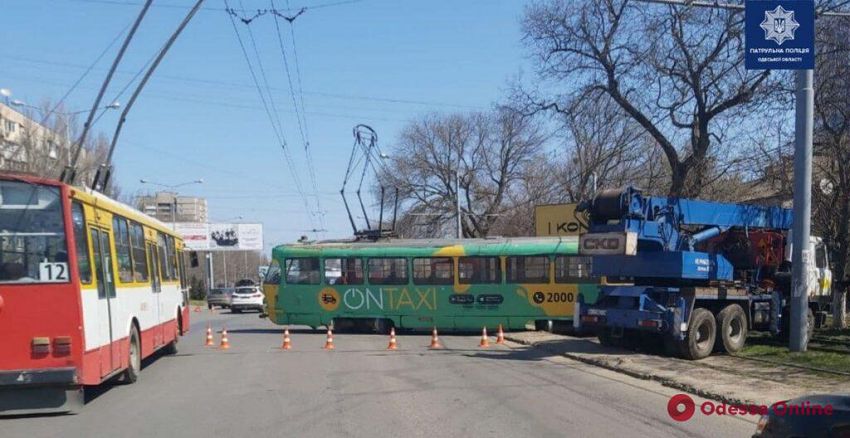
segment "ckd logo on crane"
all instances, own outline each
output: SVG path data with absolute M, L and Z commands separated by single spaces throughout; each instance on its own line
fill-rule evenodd
M 580 237 L 580 252 L 584 254 L 595 255 L 607 255 L 620 254 L 633 255 L 636 250 L 636 246 L 637 239 L 635 233 L 616 233 L 605 233 L 585 234 Z
M 588 250 L 616 250 L 620 248 L 621 244 L 620 239 L 616 238 L 590 238 L 583 241 L 583 249 Z

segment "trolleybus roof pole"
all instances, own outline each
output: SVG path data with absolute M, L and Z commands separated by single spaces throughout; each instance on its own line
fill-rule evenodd
M 107 186 L 110 177 L 111 169 L 111 162 L 117 142 L 127 115 L 133 106 L 140 93 L 170 48 L 200 7 L 204 0 L 197 0 L 192 8 L 162 48 L 154 61 L 141 80 L 127 104 L 122 113 L 117 126 L 105 161 L 98 170 L 93 181 L 92 186 L 95 190 L 101 190 Z
M 153 0 L 147 0 L 130 30 L 117 54 L 93 104 L 83 128 L 82 132 L 77 142 L 77 148 L 69 165 L 64 169 L 60 178 L 61 181 L 69 184 L 73 184 L 76 177 L 76 167 L 88 133 L 92 125 L 95 114 L 117 68 L 125 53 L 141 22 L 152 3 Z

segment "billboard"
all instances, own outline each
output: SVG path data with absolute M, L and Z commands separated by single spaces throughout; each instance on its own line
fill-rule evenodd
M 176 223 L 173 229 L 183 236 L 186 248 L 190 250 L 203 251 L 228 251 L 263 250 L 263 224 L 235 223 Z
M 573 203 L 569 204 L 562 204 L 540 205 L 535 206 L 535 236 L 577 236 L 584 233 L 587 229 L 576 218 L 575 212 L 577 204 Z

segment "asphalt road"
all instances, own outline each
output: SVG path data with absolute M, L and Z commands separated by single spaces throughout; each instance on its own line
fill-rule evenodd
M 312 437 L 359 436 L 379 437 L 570 436 L 696 436 L 717 437 L 750 436 L 755 430 L 755 418 L 698 415 L 686 422 L 674 422 L 667 414 L 667 402 L 678 391 L 559 357 L 551 357 L 538 349 L 510 345 L 479 349 L 477 336 L 440 335 L 446 350 L 428 351 L 429 335 L 400 334 L 398 351 L 386 351 L 387 336 L 336 333 L 334 352 L 323 351 L 325 332 L 293 330 L 293 351 L 281 351 L 282 329 L 254 315 L 193 313 L 192 332 L 180 342 L 178 356 L 162 356 L 147 362 L 136 385 L 106 384 L 89 392 L 87 406 L 77 415 L 41 416 L 0 420 L 0 437 L 104 436 L 119 437 L 299 436 Z M 202 347 L 207 322 L 216 330 L 226 324 L 232 349 L 225 351 Z

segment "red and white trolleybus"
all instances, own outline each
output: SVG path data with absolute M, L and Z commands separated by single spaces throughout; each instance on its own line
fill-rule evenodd
M 142 359 L 161 349 L 168 353 L 176 352 L 178 337 L 188 331 L 188 304 L 185 286 L 182 239 L 164 224 L 130 207 L 91 190 L 72 186 L 55 181 L 11 174 L 0 174 L 0 415 L 68 411 L 82 405 L 84 385 L 96 385 L 118 375 L 132 383 L 138 378 Z

